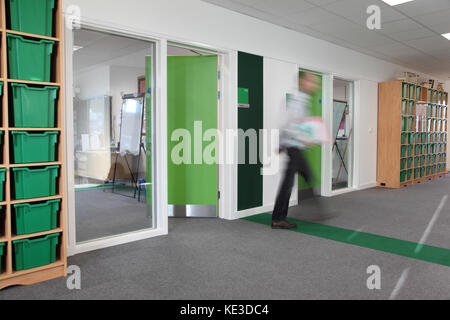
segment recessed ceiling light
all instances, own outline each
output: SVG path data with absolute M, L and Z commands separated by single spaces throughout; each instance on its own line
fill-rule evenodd
M 441 35 L 449 40 L 450 40 L 450 33 L 444 33 L 446 34 L 443 34 Z
M 83 48 L 82 46 L 73 45 L 73 52 L 77 51 Z
M 392 6 L 393 6 L 409 2 L 413 1 L 415 0 L 381 0 L 384 2 Z

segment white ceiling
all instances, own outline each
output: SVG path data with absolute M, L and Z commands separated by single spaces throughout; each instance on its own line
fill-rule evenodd
M 144 57 L 152 54 L 153 43 L 136 39 L 112 35 L 100 32 L 87 30 L 81 30 L 75 30 L 74 35 L 74 45 L 82 48 L 74 52 L 73 58 L 74 70 L 81 72 L 92 67 L 102 65 L 120 66 L 134 68 L 145 68 L 145 61 Z M 168 45 L 167 54 L 170 56 L 193 56 L 201 54 L 208 54 L 197 51 L 193 51 Z
M 135 39 L 112 35 L 94 31 L 86 30 L 74 30 L 74 45 L 82 48 L 74 52 L 73 58 L 74 70 L 80 71 L 95 65 L 106 64 L 118 66 L 137 67 L 145 68 L 145 61 L 144 57 L 151 54 L 153 43 Z
M 355 50 L 369 55 L 423 72 L 444 80 L 450 78 L 450 41 L 440 35 L 450 32 L 450 0 L 417 0 L 392 7 L 379 0 L 201 0 L 256 18 Z M 369 30 L 365 24 L 369 15 L 365 11 L 372 4 L 378 5 L 381 9 L 382 30 Z

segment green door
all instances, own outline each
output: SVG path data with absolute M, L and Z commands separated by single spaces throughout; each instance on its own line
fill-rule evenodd
M 313 175 L 311 186 L 306 182 L 302 176 L 299 176 L 299 183 L 298 190 L 300 191 L 321 186 L 321 174 L 322 146 L 315 146 L 307 151 L 306 157 Z M 322 116 L 322 90 L 323 80 L 322 76 L 319 76 L 319 87 L 316 92 L 312 94 L 311 100 L 313 116 Z
M 209 139 L 203 135 L 210 129 L 217 129 L 218 85 L 218 56 L 174 56 L 167 59 L 167 104 L 168 134 L 168 205 L 182 206 L 213 206 L 215 217 L 218 197 L 218 170 L 217 161 L 210 163 L 205 162 L 204 154 L 217 156 L 217 142 L 215 137 Z M 177 134 L 177 132 L 188 133 L 189 136 Z M 183 162 L 179 163 L 181 157 Z

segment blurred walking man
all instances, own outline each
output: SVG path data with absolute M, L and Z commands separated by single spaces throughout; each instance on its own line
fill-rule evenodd
M 287 106 L 287 118 L 281 130 L 280 137 L 280 150 L 287 153 L 289 160 L 279 191 L 274 208 L 272 219 L 272 229 L 295 229 L 298 225 L 287 221 L 288 208 L 296 174 L 301 174 L 307 183 L 311 184 L 313 178 L 311 170 L 305 156 L 304 151 L 314 145 L 321 144 L 324 140 L 324 126 L 321 118 L 312 117 L 311 112 L 311 96 L 319 87 L 319 79 L 317 75 L 306 72 L 299 78 L 299 92 L 289 95 Z

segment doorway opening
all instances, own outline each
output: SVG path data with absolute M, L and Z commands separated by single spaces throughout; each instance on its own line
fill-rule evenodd
M 334 78 L 333 83 L 333 101 L 332 140 L 332 191 L 350 188 L 353 186 L 353 158 L 354 142 L 353 109 L 354 83 L 343 79 Z
M 168 217 L 183 218 L 218 218 L 218 187 L 218 154 L 219 150 L 218 131 L 218 109 L 220 102 L 220 55 L 207 50 L 174 44 L 170 44 L 167 49 L 167 110 L 168 140 Z
M 156 226 L 156 214 L 153 203 L 155 187 L 152 182 L 154 163 L 154 142 L 155 135 L 153 122 L 154 116 L 154 83 L 155 43 L 131 37 L 85 28 L 73 30 L 73 93 L 74 165 L 76 244 L 151 229 Z
M 322 145 L 318 145 L 310 148 L 308 150 L 305 154 L 312 174 L 311 182 L 307 183 L 303 177 L 299 175 L 298 188 L 298 199 L 301 200 L 312 198 L 321 195 L 322 175 Z M 310 110 L 309 115 L 315 117 L 323 117 L 323 97 L 324 75 L 315 71 L 304 69 L 299 69 L 299 78 L 303 76 L 304 73 L 312 73 L 318 77 L 317 89 L 310 95 L 309 110 Z

